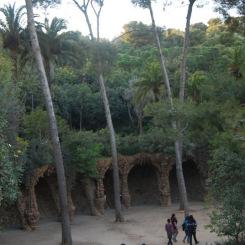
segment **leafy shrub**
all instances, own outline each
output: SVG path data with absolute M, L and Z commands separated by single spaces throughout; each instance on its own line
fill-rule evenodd
M 235 240 L 237 245 L 242 238 L 245 230 L 245 180 L 245 167 L 243 154 L 240 152 L 233 151 L 226 147 L 220 147 L 213 151 L 212 159 L 210 162 L 210 175 L 211 193 L 217 203 L 217 209 L 211 213 L 211 223 L 210 225 L 211 231 L 216 233 L 221 236 L 228 236 L 231 240 Z M 229 143 L 233 145 L 234 141 Z
M 16 200 L 18 196 L 19 192 L 19 184 L 21 183 L 21 179 L 23 171 L 23 165 L 26 146 L 26 142 L 18 137 L 15 146 L 10 145 L 6 140 L 3 133 L 4 125 L 3 121 L 0 117 L 0 206 L 4 206 Z
M 96 134 L 90 131 L 82 131 L 78 132 L 71 132 L 69 136 L 65 140 L 64 144 L 65 160 L 68 167 L 72 168 L 76 171 L 90 177 L 96 177 L 97 173 L 96 162 L 101 156 L 102 149 L 102 145 L 98 142 L 98 138 Z

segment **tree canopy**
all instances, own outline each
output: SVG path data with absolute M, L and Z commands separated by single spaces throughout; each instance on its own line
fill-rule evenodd
M 181 52 L 184 42 L 184 32 L 177 29 L 156 27 L 161 47 L 164 52 L 173 95 L 174 110 L 170 110 L 162 77 L 159 56 L 151 26 L 135 21 L 125 24 L 123 32 L 120 36 L 112 41 L 102 39 L 97 43 L 81 33 L 67 30 L 66 21 L 57 18 L 51 19 L 47 18 L 41 23 L 36 22 L 45 69 L 50 79 L 50 87 L 61 140 L 67 177 L 71 184 L 76 173 L 96 179 L 96 161 L 101 158 L 110 156 L 110 141 L 106 127 L 107 125 L 98 83 L 98 75 L 102 70 L 111 111 L 111 115 L 115 128 L 119 154 L 131 155 L 139 152 L 162 153 L 174 157 L 173 139 L 183 140 L 183 158 L 198 159 L 198 167 L 209 175 L 210 185 L 210 193 L 213 199 L 220 204 L 216 213 L 213 214 L 213 225 L 217 227 L 216 233 L 237 237 L 244 228 L 244 217 L 235 212 L 228 220 L 227 212 L 231 212 L 235 204 L 240 213 L 244 213 L 244 186 L 241 181 L 244 177 L 245 131 L 244 126 L 245 84 L 245 46 L 243 22 L 244 18 L 244 1 L 215 1 L 224 12 L 235 7 L 241 16 L 230 16 L 224 20 L 218 18 L 210 19 L 207 24 L 197 23 L 190 25 L 190 41 L 186 61 L 186 92 L 184 104 L 179 102 L 179 91 Z M 51 149 L 51 141 L 48 131 L 48 119 L 38 80 L 38 73 L 30 53 L 30 40 L 23 17 L 25 12 L 23 7 L 17 8 L 14 4 L 0 7 L 0 30 L 0 105 L 0 206 L 5 205 L 17 199 L 20 186 L 29 170 L 47 164 L 55 164 Z M 132 0 L 132 4 L 148 9 L 151 0 Z M 33 1 L 36 5 L 47 8 L 61 1 Z M 227 223 L 239 220 L 240 227 L 232 231 L 227 228 Z M 174 120 L 181 125 L 181 131 L 172 128 L 170 123 Z M 103 5 L 105 1 L 94 1 L 95 4 Z M 236 193 L 236 198 L 231 198 L 232 193 Z M 224 192 L 217 192 L 222 187 Z

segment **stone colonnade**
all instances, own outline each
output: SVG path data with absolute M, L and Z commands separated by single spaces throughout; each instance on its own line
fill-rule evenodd
M 172 168 L 174 164 L 173 159 L 166 157 L 162 154 L 156 154 L 140 153 L 135 155 L 129 156 L 123 156 L 121 154 L 118 158 L 118 162 L 120 175 L 121 189 L 122 204 L 127 208 L 129 208 L 131 204 L 131 200 L 130 195 L 128 184 L 128 176 L 133 167 L 137 165 L 141 165 L 145 164 L 153 166 L 156 171 L 157 178 L 159 191 L 159 199 L 161 206 L 167 206 L 171 205 L 171 199 L 169 177 L 169 173 Z M 106 200 L 104 184 L 104 179 L 106 172 L 112 168 L 111 158 L 106 159 L 102 159 L 97 162 L 98 176 L 96 190 L 96 199 L 95 201 L 98 211 L 103 214 Z
M 130 198 L 130 193 L 128 185 L 128 176 L 133 167 L 146 164 L 153 166 L 156 171 L 159 191 L 159 198 L 161 206 L 167 206 L 171 205 L 171 199 L 169 179 L 169 173 L 172 168 L 174 163 L 173 159 L 165 157 L 163 154 L 156 154 L 141 153 L 131 156 L 125 156 L 119 155 L 118 162 L 120 174 L 121 190 L 122 204 L 129 209 L 131 201 Z M 23 190 L 22 189 L 22 194 L 17 201 L 17 206 L 20 216 L 22 227 L 27 230 L 34 230 L 36 227 L 40 216 L 36 196 L 35 188 L 40 178 L 44 177 L 48 185 L 58 213 L 60 213 L 60 208 L 58 198 L 58 187 L 56 181 L 56 172 L 54 167 L 49 165 L 45 165 L 34 170 L 29 174 Z M 106 200 L 104 185 L 104 179 L 106 172 L 112 168 L 111 158 L 108 158 L 97 161 L 98 178 L 96 180 L 95 207 L 102 215 L 104 212 L 104 208 Z M 69 213 L 71 218 L 74 216 L 75 208 L 71 195 L 71 191 L 68 191 L 68 199 Z
M 55 173 L 55 168 L 49 165 L 45 165 L 41 167 L 36 169 L 29 173 L 26 179 L 25 187 L 22 191 L 22 195 L 20 195 L 17 201 L 17 208 L 19 212 L 21 222 L 22 226 L 25 230 L 35 230 L 36 227 L 40 216 L 36 197 L 35 187 L 38 182 L 40 178 L 44 177 L 44 175 L 48 176 L 54 173 Z

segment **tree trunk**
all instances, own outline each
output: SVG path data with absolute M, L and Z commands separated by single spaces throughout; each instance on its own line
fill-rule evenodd
M 117 151 L 115 134 L 112 120 L 111 115 L 109 104 L 105 87 L 104 81 L 103 72 L 101 68 L 101 59 L 99 56 L 98 66 L 99 64 L 99 69 L 98 71 L 101 94 L 104 106 L 107 123 L 108 131 L 109 129 L 111 147 L 112 155 L 113 177 L 114 192 L 115 204 L 115 219 L 120 222 L 124 221 L 123 215 L 122 214 L 120 196 L 120 188 L 119 173 L 117 155 Z M 87 7 L 81 10 L 81 6 L 76 2 L 78 1 L 74 0 L 73 1 L 82 12 L 84 13 L 87 25 L 90 33 L 91 39 L 92 41 L 96 41 L 94 36 L 87 10 Z M 98 14 L 95 13 L 97 18 L 97 42 L 99 42 L 100 41 L 99 36 L 100 24 L 99 20 L 101 8 L 100 9 Z
M 129 102 L 126 102 L 127 106 L 128 114 L 130 121 L 133 127 L 134 124 L 134 122 L 131 112 L 130 107 L 128 103 Z
M 69 214 L 70 219 L 71 223 L 73 221 L 76 209 L 75 205 L 72 198 L 71 190 L 71 186 L 69 184 L 67 187 L 67 196 L 68 200 Z
M 88 14 L 87 10 L 88 6 L 88 3 L 90 2 L 85 3 L 84 1 L 84 4 L 80 6 L 78 2 L 75 0 L 72 1 L 76 4 L 75 5 L 80 9 L 80 11 L 84 14 L 86 21 L 88 27 L 91 40 L 94 40 L 94 37 L 92 28 L 90 20 Z
M 62 245 L 71 245 L 72 243 L 70 224 L 69 218 L 67 196 L 66 183 L 64 170 L 63 161 L 58 132 L 54 110 L 51 96 L 42 58 L 39 44 L 34 22 L 34 17 L 32 4 L 32 0 L 25 0 L 26 4 L 28 20 L 28 24 L 31 41 L 34 56 L 36 61 L 37 69 L 39 73 L 42 88 L 44 96 L 46 109 L 48 114 L 49 123 L 53 154 L 56 165 L 56 169 L 58 182 L 60 202 L 62 218 Z
M 31 109 L 32 113 L 34 109 L 34 99 L 33 92 L 31 92 Z
M 176 164 L 176 173 L 177 177 L 178 185 L 180 196 L 180 208 L 183 209 L 184 209 L 185 215 L 185 216 L 189 215 L 189 206 L 188 201 L 186 188 L 185 181 L 183 173 L 182 162 L 181 153 L 180 146 L 181 148 L 180 142 L 182 142 L 178 139 L 176 140 L 175 141 L 175 146 Z
M 183 203 L 185 212 L 185 215 L 188 215 L 189 211 L 189 207 L 188 202 L 186 189 L 184 177 L 182 168 L 182 164 L 180 148 L 180 143 L 179 139 L 175 139 L 174 145 L 176 158 L 176 171 L 177 175 L 178 187 L 179 189 L 181 202 Z M 170 108 L 173 112 L 174 108 L 172 94 L 169 79 L 165 64 L 165 60 L 162 51 L 158 34 L 156 27 L 152 8 L 151 4 L 150 3 L 149 8 L 152 21 L 152 26 L 153 28 L 157 46 L 159 52 L 161 69 L 162 74 L 167 92 L 167 96 L 170 106 Z M 176 132 L 177 128 L 177 124 L 175 120 L 173 119 L 171 124 L 172 127 Z
M 186 72 L 186 67 L 187 53 L 189 45 L 190 27 L 190 22 L 192 11 L 192 10 L 194 3 L 197 0 L 190 0 L 189 3 L 187 15 L 186 20 L 185 34 L 184 38 L 184 42 L 182 50 L 181 60 L 180 71 L 180 83 L 179 98 L 180 102 L 184 103 L 185 93 Z
M 54 64 L 52 60 L 47 61 L 49 62 L 48 68 L 49 70 L 48 69 L 49 75 L 49 79 L 51 80 L 47 80 L 50 82 L 51 85 L 53 81 L 55 76 L 55 68 Z
M 115 205 L 115 217 L 116 221 L 123 222 L 124 220 L 122 213 L 121 207 L 120 194 L 120 185 L 119 176 L 118 161 L 117 154 L 116 139 L 113 125 L 111 115 L 109 104 L 108 100 L 104 83 L 104 79 L 102 74 L 100 74 L 99 77 L 99 82 L 104 106 L 107 123 L 108 131 L 109 129 L 111 148 L 112 156 L 113 176 L 114 191 Z
M 81 106 L 79 113 L 79 130 L 82 131 L 82 108 Z
M 100 19 L 98 15 L 97 17 L 97 40 L 101 39 L 100 38 Z
M 189 45 L 190 27 L 190 22 L 193 6 L 196 0 L 190 0 L 189 3 L 186 20 L 185 34 L 184 38 L 184 42 L 182 50 L 181 60 L 180 71 L 180 82 L 179 99 L 180 103 L 184 104 L 185 97 L 185 93 L 186 73 L 186 67 L 187 53 Z M 181 161 L 182 163 L 183 149 L 183 142 L 180 138 L 179 143 L 179 148 Z M 180 202 L 180 209 L 184 209 L 184 204 L 182 200 Z M 180 130 L 181 126 L 179 122 L 178 125 L 178 126 Z
M 86 20 L 89 30 L 90 35 L 92 40 L 94 39 L 92 28 L 88 15 L 86 10 L 84 13 Z
M 139 135 L 142 135 L 143 133 L 143 116 L 141 115 L 139 115 L 138 118 L 139 131 Z

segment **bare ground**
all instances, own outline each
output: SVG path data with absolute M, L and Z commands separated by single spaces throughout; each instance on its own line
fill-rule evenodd
M 104 216 L 97 217 L 85 216 L 84 215 L 76 216 L 72 225 L 72 236 L 75 245 L 119 245 L 124 242 L 127 245 L 139 245 L 144 242 L 147 245 L 160 245 L 167 244 L 167 240 L 164 228 L 166 220 L 172 213 L 176 213 L 177 218 L 179 221 L 179 229 L 178 242 L 175 243 L 176 245 L 183 244 L 182 240 L 184 235 L 181 226 L 183 218 L 183 213 L 178 210 L 178 205 L 173 205 L 172 207 L 166 208 L 154 206 L 143 206 L 133 207 L 124 211 L 126 222 L 122 223 L 114 223 L 114 210 L 107 210 Z M 19 230 L 10 230 L 0 233 L 0 245 L 58 245 L 61 239 L 60 228 L 60 224 L 56 222 L 45 222 L 40 224 L 36 231 L 32 232 L 28 232 Z M 209 223 L 208 214 L 209 210 L 204 208 L 203 203 L 191 203 L 191 215 L 192 213 L 198 222 L 197 237 L 201 245 L 209 245 L 221 239 L 203 227 Z

